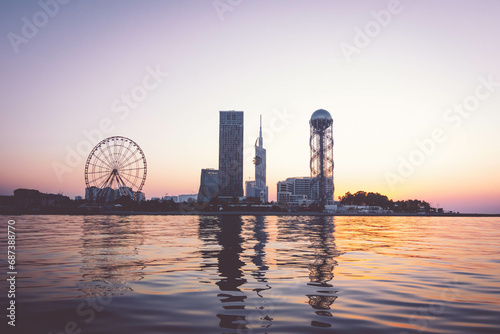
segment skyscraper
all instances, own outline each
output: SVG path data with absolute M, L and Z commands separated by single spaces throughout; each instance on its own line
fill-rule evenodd
M 310 164 L 312 181 L 311 188 L 317 185 L 319 187 L 318 198 L 315 198 L 318 204 L 323 205 L 330 204 L 333 200 L 334 185 L 333 184 L 333 129 L 332 131 L 333 120 L 329 112 L 323 109 L 318 109 L 312 115 L 310 121 L 310 143 L 311 155 Z
M 219 132 L 219 197 L 243 197 L 243 111 L 220 111 Z
M 254 160 L 255 168 L 255 192 L 254 196 L 260 198 L 261 202 L 268 203 L 268 190 L 266 184 L 266 151 L 263 147 L 262 126 L 262 116 L 260 116 L 260 125 L 259 136 L 255 144 L 255 156 Z

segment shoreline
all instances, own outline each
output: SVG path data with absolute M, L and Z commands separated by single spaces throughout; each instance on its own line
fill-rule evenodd
M 348 216 L 361 217 L 365 216 L 384 217 L 500 217 L 500 214 L 466 213 L 435 214 L 401 213 L 333 213 L 311 212 L 269 212 L 247 211 L 224 211 L 220 212 L 202 211 L 189 211 L 155 212 L 107 210 L 97 212 L 24 212 L 0 212 L 0 215 L 12 216 L 35 215 L 44 215 L 97 216 L 101 215 L 105 216 L 109 215 L 124 216 L 152 215 L 161 216 L 211 216 L 228 215 L 251 216 L 337 216 Z

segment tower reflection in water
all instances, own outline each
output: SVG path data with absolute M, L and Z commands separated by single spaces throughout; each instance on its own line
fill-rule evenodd
M 232 311 L 224 314 L 216 314 L 220 319 L 220 327 L 232 329 L 246 329 L 247 322 L 245 313 L 237 311 L 245 309 L 245 299 L 248 297 L 240 290 L 240 286 L 246 283 L 246 279 L 242 278 L 243 274 L 242 267 L 246 264 L 240 259 L 240 255 L 243 251 L 242 244 L 244 240 L 241 236 L 242 226 L 242 221 L 240 216 L 228 216 L 224 215 L 219 217 L 220 221 L 220 230 L 217 234 L 217 241 L 222 248 L 217 256 L 219 272 L 222 279 L 216 283 L 222 292 L 218 296 L 223 305 L 223 310 Z
M 313 262 L 309 264 L 309 268 L 310 272 L 309 277 L 310 281 L 308 285 L 319 289 L 313 294 L 308 294 L 308 302 L 315 311 L 316 315 L 323 316 L 332 317 L 330 310 L 331 306 L 337 297 L 336 291 L 330 282 L 333 278 L 333 272 L 334 268 L 337 264 L 335 257 L 339 256 L 334 240 L 334 228 L 333 217 L 318 217 L 310 221 L 309 226 L 311 246 L 314 252 L 314 258 Z M 311 325 L 321 327 L 330 327 L 330 324 L 320 321 L 312 321 Z
M 260 285 L 252 290 L 259 296 L 258 303 L 255 308 L 254 314 L 257 321 L 257 326 L 266 328 L 271 326 L 273 318 L 271 318 L 269 313 L 272 306 L 267 306 L 268 304 L 272 304 L 261 292 L 266 290 L 270 290 L 271 286 L 268 284 L 268 280 L 266 274 L 269 269 L 265 258 L 266 254 L 265 249 L 268 239 L 268 235 L 266 231 L 265 216 L 256 216 L 253 231 L 254 232 L 253 236 L 256 242 L 253 248 L 255 253 L 252 257 L 252 262 L 256 268 L 252 273 L 253 276 Z
M 337 263 L 335 259 L 339 254 L 334 241 L 334 225 L 332 217 L 317 217 L 305 219 L 277 219 L 273 217 L 244 217 L 228 215 L 222 215 L 218 217 L 200 217 L 199 226 L 199 238 L 203 241 L 201 269 L 217 275 L 210 283 L 217 285 L 220 291 L 217 296 L 222 308 L 215 314 L 219 319 L 219 326 L 224 329 L 224 333 L 245 333 L 267 331 L 278 316 L 285 320 L 289 316 L 288 309 L 298 310 L 308 305 L 314 310 L 314 316 L 309 325 L 316 327 L 330 327 L 333 320 L 330 310 L 337 297 L 337 292 L 331 282 L 333 278 L 333 271 Z M 290 278 L 298 284 L 291 284 L 288 289 L 272 292 L 272 282 L 276 280 L 290 282 Z M 278 240 L 271 245 L 281 247 L 267 249 L 269 236 L 272 231 Z M 276 219 L 279 225 L 274 225 L 275 230 L 270 230 L 266 219 Z M 308 276 L 303 276 L 303 268 L 308 268 Z M 307 302 L 298 302 L 305 294 Z M 274 263 L 273 268 L 269 268 L 269 263 Z M 307 245 L 304 249 L 300 245 Z
M 121 295 L 126 291 L 132 291 L 127 282 L 138 281 L 144 278 L 143 273 L 146 264 L 140 258 L 138 249 L 144 242 L 140 220 L 131 220 L 127 218 L 106 216 L 107 217 L 90 217 L 83 220 L 82 248 L 81 255 L 83 264 L 81 268 L 82 279 L 77 284 L 80 290 L 87 296 L 110 296 Z
M 255 266 L 258 269 L 252 272 L 252 276 L 259 282 L 267 282 L 266 273 L 269 268 L 266 264 L 265 259 L 265 247 L 267 242 L 268 236 L 265 227 L 265 218 L 262 216 L 255 217 L 255 222 L 253 230 L 254 234 L 253 235 L 256 242 L 253 248 L 254 250 L 254 254 L 252 257 L 252 261 Z M 267 289 L 259 289 L 255 291 L 261 291 Z
M 219 326 L 224 329 L 232 329 L 234 333 L 241 333 L 256 327 L 269 327 L 272 319 L 265 313 L 264 298 L 260 293 L 271 288 L 267 284 L 266 272 L 268 268 L 264 260 L 267 237 L 264 218 L 260 217 L 249 217 L 244 221 L 253 226 L 253 232 L 256 242 L 253 247 L 254 253 L 250 258 L 255 267 L 251 272 L 251 277 L 258 282 L 258 287 L 251 289 L 257 293 L 253 296 L 247 294 L 250 290 L 250 286 L 244 291 L 243 286 L 249 282 L 244 276 L 244 267 L 251 264 L 249 260 L 246 264 L 243 258 L 244 247 L 247 241 L 242 237 L 242 232 L 244 223 L 241 216 L 231 215 L 222 215 L 217 218 L 200 217 L 199 238 L 205 242 L 202 252 L 202 271 L 215 266 L 219 277 L 215 283 L 221 291 L 217 295 L 223 309 L 215 315 L 219 318 Z M 248 302 L 249 298 L 255 299 L 257 295 L 257 301 Z

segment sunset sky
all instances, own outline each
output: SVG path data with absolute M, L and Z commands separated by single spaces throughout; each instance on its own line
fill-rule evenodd
M 102 138 L 118 135 L 133 139 L 144 151 L 148 164 L 148 176 L 143 190 L 148 197 L 198 192 L 201 168 L 218 168 L 218 114 L 220 110 L 244 110 L 244 181 L 253 178 L 252 150 L 259 130 L 259 115 L 263 116 L 264 146 L 267 150 L 267 178 L 271 201 L 276 199 L 276 182 L 294 176 L 309 176 L 309 117 L 318 108 L 329 110 L 334 120 L 335 197 L 360 190 L 379 192 L 393 199 L 421 199 L 450 211 L 500 213 L 500 24 L 500 2 L 494 0 L 392 1 L 227 1 L 96 1 L 60 0 L 22 1 L 9 0 L 0 2 L 1 51 L 0 56 L 0 122 L 1 126 L 0 195 L 11 195 L 15 188 L 30 188 L 51 193 L 61 192 L 69 196 L 84 195 L 84 166 L 89 152 Z

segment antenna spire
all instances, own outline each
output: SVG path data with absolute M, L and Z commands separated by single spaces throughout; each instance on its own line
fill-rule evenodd
M 260 115 L 260 123 L 259 140 L 259 147 L 263 147 L 263 143 L 262 130 L 262 115 Z

